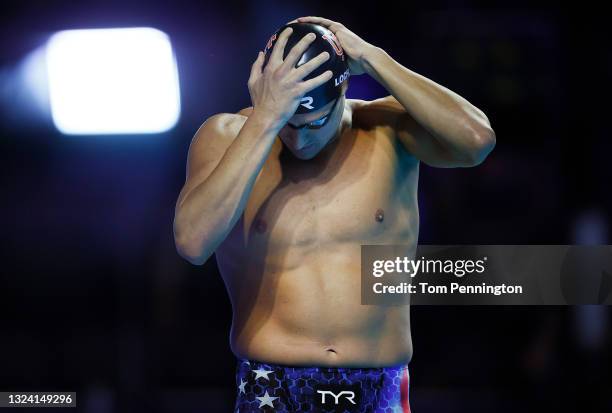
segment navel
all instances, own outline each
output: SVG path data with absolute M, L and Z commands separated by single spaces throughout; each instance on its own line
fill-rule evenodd
M 384 210 L 379 208 L 379 209 L 376 210 L 375 216 L 375 220 L 378 222 L 383 222 L 384 218 Z

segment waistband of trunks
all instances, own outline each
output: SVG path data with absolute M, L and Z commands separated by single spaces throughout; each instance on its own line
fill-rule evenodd
M 285 374 L 296 375 L 304 374 L 309 375 L 313 373 L 329 375 L 330 379 L 336 376 L 340 378 L 349 376 L 350 377 L 362 376 L 374 377 L 378 375 L 398 374 L 408 370 L 408 364 L 401 364 L 392 366 L 378 367 L 346 367 L 324 366 L 295 366 L 271 363 L 263 362 L 251 359 L 237 359 L 237 371 L 260 371 L 281 372 Z

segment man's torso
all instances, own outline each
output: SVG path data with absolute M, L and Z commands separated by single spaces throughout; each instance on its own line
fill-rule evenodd
M 347 100 L 348 110 L 353 110 L 353 125 L 311 161 L 302 161 L 292 157 L 277 138 L 253 188 L 243 215 L 216 252 L 216 258 L 233 306 L 232 349 L 238 357 L 288 365 L 383 366 L 409 362 L 412 352 L 408 306 L 389 307 L 361 305 L 360 268 L 360 245 L 365 244 L 404 244 L 416 248 L 419 223 L 417 200 L 418 161 L 404 149 L 389 127 L 376 126 L 375 115 L 364 113 L 363 101 Z M 239 131 L 246 117 L 235 114 L 235 130 Z

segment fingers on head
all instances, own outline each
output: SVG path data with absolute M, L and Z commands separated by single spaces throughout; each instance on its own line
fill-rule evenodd
M 301 79 L 307 76 L 322 64 L 328 60 L 329 60 L 330 56 L 329 52 L 325 51 L 319 54 L 302 65 L 296 69 L 296 75 Z
M 273 47 L 269 62 L 273 64 L 275 67 L 282 63 L 284 50 L 287 43 L 289 37 L 293 31 L 292 27 L 288 27 L 281 32 L 276 42 Z
M 333 74 L 331 70 L 328 70 L 313 78 L 308 80 L 301 83 L 300 87 L 303 93 L 310 91 L 323 84 L 330 80 L 332 78 Z
M 289 68 L 294 67 L 302 55 L 307 49 L 311 43 L 315 40 L 316 36 L 314 33 L 309 33 L 302 37 L 299 42 L 294 45 L 288 54 L 284 62 Z
M 249 85 L 251 85 L 257 78 L 261 73 L 264 59 L 263 56 L 264 56 L 263 52 L 259 51 L 258 55 L 251 68 L 251 70 L 249 78 Z

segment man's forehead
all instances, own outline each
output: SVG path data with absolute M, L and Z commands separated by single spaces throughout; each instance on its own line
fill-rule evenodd
M 298 125 L 299 124 L 303 124 L 311 122 L 316 120 L 322 117 L 327 114 L 335 103 L 336 99 L 335 99 L 322 107 L 318 110 L 314 112 L 303 114 L 295 114 L 291 117 L 290 121 L 294 124 Z

